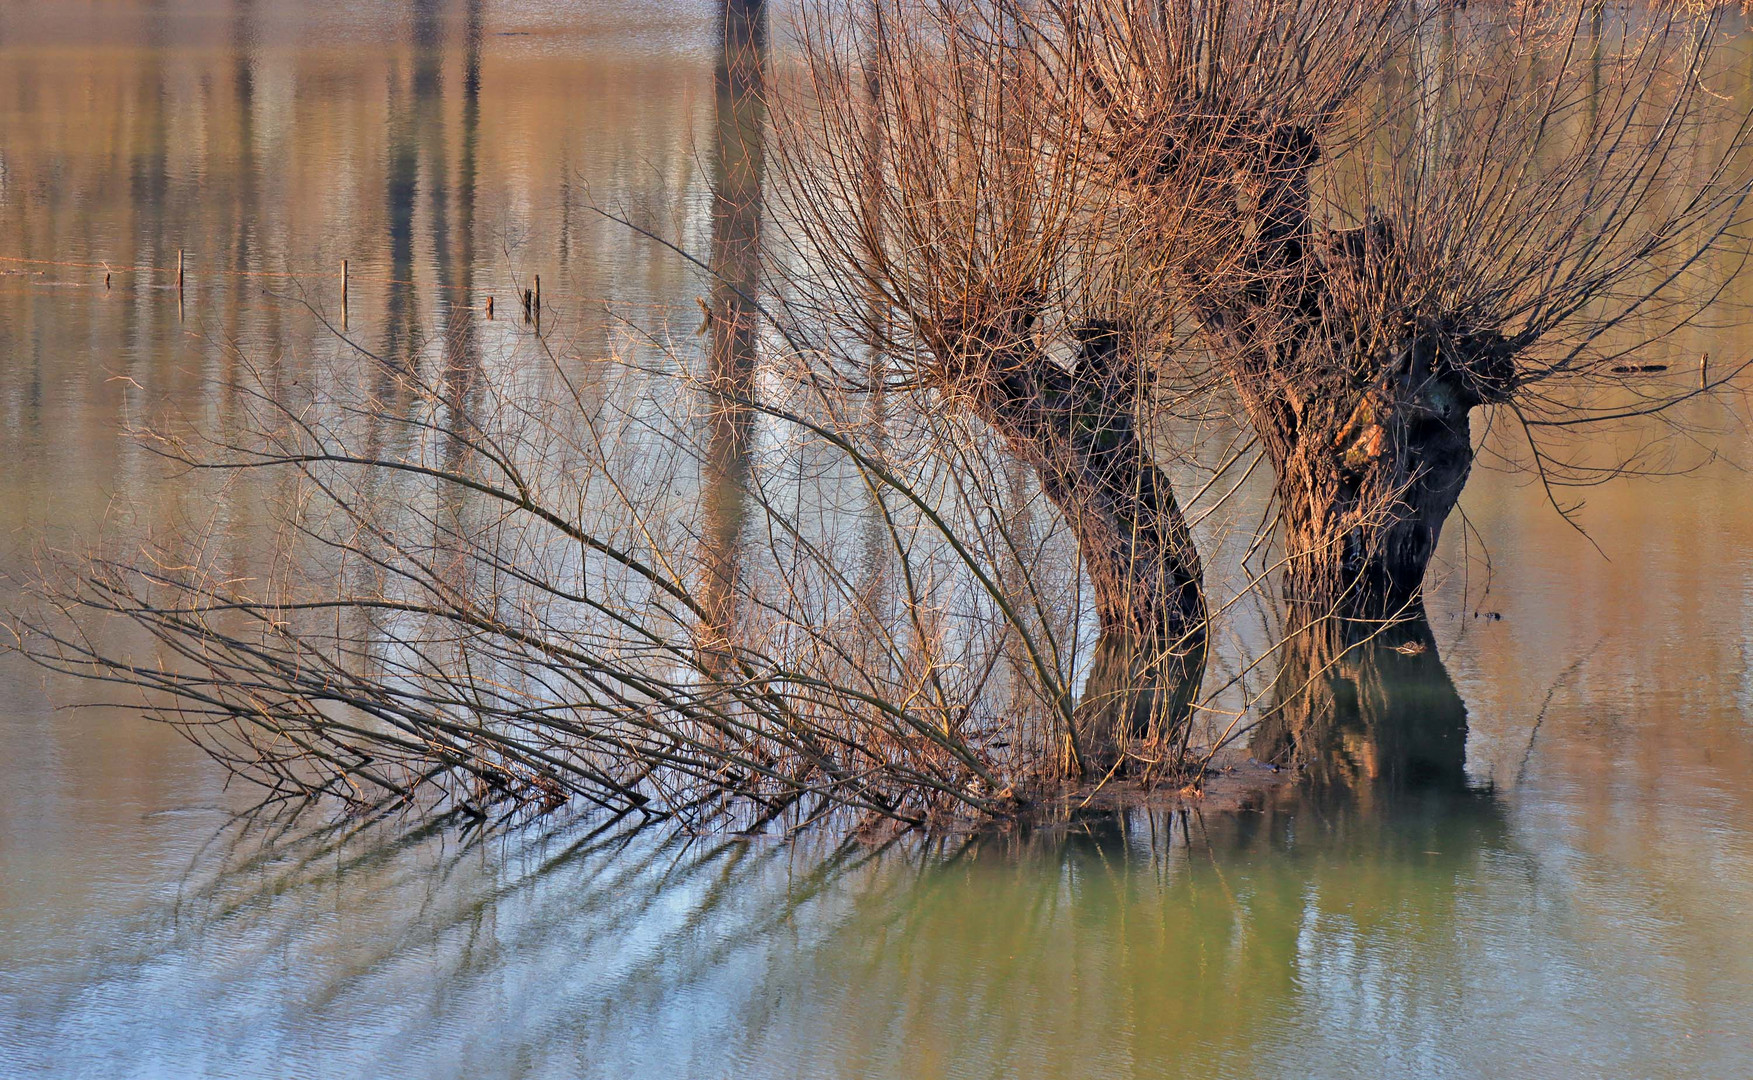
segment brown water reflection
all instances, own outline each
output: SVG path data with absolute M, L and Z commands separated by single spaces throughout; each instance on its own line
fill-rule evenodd
M 1275 690 L 1290 705 L 1249 739 L 1256 757 L 1302 761 L 1322 783 L 1280 792 L 1238 815 L 1127 811 L 1048 831 L 879 848 L 816 837 L 792 845 L 662 835 L 560 817 L 502 830 L 306 822 L 286 837 L 227 823 L 243 797 L 171 732 L 93 710 L 54 711 L 81 691 L 0 664 L 0 1073 L 5 1075 L 956 1076 L 1743 1075 L 1753 1071 L 1753 937 L 1753 507 L 1739 438 L 1699 474 L 1603 486 L 1582 515 L 1605 559 L 1519 477 L 1480 472 L 1462 500 L 1469 527 L 1450 527 L 1428 620 L 1336 661 L 1332 640 L 1297 644 Z M 542 274 L 548 345 L 566 356 L 601 355 L 614 331 L 596 312 L 676 309 L 679 338 L 698 323 L 699 282 L 676 260 L 587 212 L 610 204 L 705 253 L 752 242 L 753 221 L 716 212 L 749 168 L 710 136 L 757 122 L 719 95 L 721 31 L 708 5 L 636 0 L 577 5 L 479 0 L 299 4 L 166 0 L 156 3 L 0 5 L 0 509 L 5 571 L 25 574 L 34 535 L 69 543 L 126 505 L 122 531 L 217 512 L 246 523 L 262 517 L 273 491 L 175 487 L 123 429 L 171 407 L 223 424 L 235 407 L 221 387 L 247 358 L 291 383 L 359 363 L 315 315 L 339 325 L 339 260 L 351 260 L 348 335 L 388 360 L 444 373 L 458 409 L 534 342 L 512 298 Z M 1677 335 L 1675 357 L 1747 355 L 1753 337 L 1728 313 L 1721 328 Z M 733 318 L 699 341 L 736 368 L 753 347 Z M 179 247 L 190 252 L 190 285 L 180 312 L 170 276 Z M 721 466 L 734 469 L 743 437 L 731 427 Z

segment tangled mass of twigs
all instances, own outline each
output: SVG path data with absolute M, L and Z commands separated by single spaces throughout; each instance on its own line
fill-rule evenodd
M 1296 756 L 1310 690 L 1343 664 L 1439 666 L 1419 601 L 1426 569 L 1476 458 L 1528 469 L 1554 491 L 1646 467 L 1667 433 L 1696 434 L 1692 400 L 1736 391 L 1743 364 L 1667 373 L 1661 342 L 1716 300 L 1748 190 L 1748 115 L 1721 92 L 1724 33 L 1715 10 L 1304 0 L 812 0 L 778 33 L 757 1 L 738 0 L 725 21 L 712 165 L 712 250 L 697 256 L 658 236 L 706 279 L 703 357 L 665 323 L 630 323 L 609 356 L 554 356 L 536 338 L 494 370 L 367 355 L 360 377 L 245 368 L 246 421 L 218 432 L 168 422 L 142 438 L 191 475 L 280 477 L 271 523 L 256 530 L 272 569 L 242 576 L 226 554 L 244 524 L 170 530 L 133 551 L 54 563 L 16 629 L 25 652 L 52 669 L 147 692 L 147 709 L 277 795 L 375 803 L 587 802 L 697 823 L 796 824 L 836 811 L 918 825 L 1015 813 L 1078 785 L 1195 783 L 1220 749 L 1246 736 Z M 1419 627 L 1391 657 L 1367 644 L 1390 625 Z M 1272 632 L 1243 631 L 1241 611 L 1280 610 Z

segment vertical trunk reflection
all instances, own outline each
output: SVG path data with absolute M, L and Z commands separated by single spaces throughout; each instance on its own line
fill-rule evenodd
M 758 288 L 765 114 L 761 96 L 766 43 L 766 0 L 724 0 L 722 29 L 714 75 L 715 115 L 711 153 L 711 294 L 708 313 L 711 429 L 703 477 L 705 496 L 704 607 L 711 621 L 700 629 L 700 644 L 709 665 L 721 663 L 724 650 L 735 630 L 740 538 L 746 514 L 744 498 L 753 415 L 737 403 L 751 394 L 757 347 L 756 293 Z

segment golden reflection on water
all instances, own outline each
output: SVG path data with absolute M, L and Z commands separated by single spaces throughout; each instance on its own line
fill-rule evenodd
M 1616 482 L 1589 492 L 1580 537 L 1521 476 L 1476 471 L 1430 604 L 1432 642 L 1466 710 L 1465 776 L 1489 791 L 1398 789 L 1336 802 L 1282 795 L 1238 814 L 1096 816 L 1067 834 L 986 838 L 954 851 L 686 841 L 556 822 L 476 840 L 443 829 L 242 865 L 257 838 L 207 845 L 240 797 L 173 733 L 96 710 L 53 711 L 80 691 L 0 666 L 0 1073 L 82 1066 L 101 1072 L 380 1074 L 388 1061 L 433 1075 L 1650 1075 L 1739 1075 L 1753 1071 L 1753 937 L 1753 506 L 1739 437 L 1715 442 L 1724 458 L 1687 477 Z M 186 3 L 0 5 L 0 486 L 5 571 L 26 575 L 34 537 L 72 544 L 126 501 L 163 521 L 216 504 L 242 521 L 261 512 L 261 493 L 177 488 L 123 430 L 168 408 L 224 420 L 224 384 L 242 358 L 272 358 L 291 377 L 350 361 L 314 312 L 339 320 L 338 263 L 350 262 L 349 333 L 374 351 L 495 371 L 531 333 L 514 315 L 516 290 L 541 273 L 557 349 L 586 357 L 610 347 L 599 307 L 691 306 L 700 285 L 675 261 L 589 214 L 590 203 L 617 206 L 705 251 L 713 235 L 703 141 L 714 128 L 712 23 L 704 3 Z M 1676 334 L 1675 359 L 1748 356 L 1753 339 L 1740 327 Z M 1347 762 L 1382 776 L 1384 744 L 1356 724 L 1343 734 Z M 186 250 L 191 280 L 179 309 L 172 268 Z

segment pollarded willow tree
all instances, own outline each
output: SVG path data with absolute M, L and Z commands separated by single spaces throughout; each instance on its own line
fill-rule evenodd
M 774 267 L 781 289 L 809 299 L 805 307 L 828 335 L 860 345 L 858 366 L 821 365 L 818 375 L 845 393 L 905 398 L 911 408 L 987 431 L 1033 478 L 1075 540 L 1076 572 L 1088 581 L 1100 634 L 1074 718 L 1075 774 L 1108 776 L 1131 764 L 1146 774 L 1184 755 L 1207 646 L 1208 609 L 1199 554 L 1165 466 L 1160 426 L 1206 393 L 1197 373 L 1180 363 L 1172 311 L 1135 284 L 1159 252 L 1141 245 L 1075 129 L 1062 128 L 1062 111 L 1083 84 L 1070 80 L 1051 27 L 1022 5 L 951 0 L 828 1 L 804 5 L 797 38 L 799 76 L 774 96 L 776 199 L 795 261 Z M 1184 459 L 1191 446 L 1166 447 Z
M 909 393 L 921 407 L 983 421 L 1029 466 L 1075 536 L 1105 635 L 1196 651 L 1206 620 L 1200 561 L 1171 485 L 1147 446 L 1156 408 L 1147 384 L 1171 338 L 1159 311 L 1123 285 L 1132 252 L 1080 145 L 1054 129 L 1049 104 L 1075 92 L 1035 16 L 1018 5 L 931 0 L 874 0 L 852 3 L 805 4 L 798 41 L 806 78 L 778 99 L 774 159 L 799 264 L 782 270 L 791 285 L 815 297 L 828 322 L 869 349 L 869 368 L 834 375 L 857 390 Z
M 1676 405 L 1731 385 L 1744 364 L 1659 380 L 1665 339 L 1707 309 L 1728 276 L 1711 259 L 1733 243 L 1749 189 L 1747 108 L 1722 92 L 1724 30 L 1720 8 L 1682 5 L 1486 4 L 1223 0 L 1069 0 L 1048 5 L 1067 72 L 1079 80 L 1062 112 L 1111 188 L 1128 196 L 1167 271 L 1156 284 L 1191 316 L 1274 467 L 1286 594 L 1307 617 L 1333 613 L 1378 617 L 1414 609 L 1443 523 L 1456 504 L 1477 452 L 1471 420 L 1481 406 L 1523 440 L 1523 461 L 1549 485 L 1598 479 L 1636 466 L 1637 454 L 1568 456 L 1565 438 L 1631 418 L 1671 418 Z

